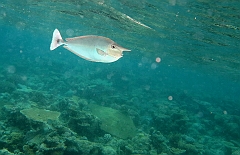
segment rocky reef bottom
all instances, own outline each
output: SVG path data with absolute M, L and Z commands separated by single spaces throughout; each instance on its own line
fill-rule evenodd
M 189 91 L 174 90 L 160 86 L 158 79 L 150 82 L 143 76 L 134 76 L 138 74 L 118 72 L 109 73 L 107 69 L 92 68 L 93 72 L 90 72 L 88 68 L 78 67 L 69 70 L 70 67 L 64 64 L 53 62 L 45 68 L 45 61 L 36 64 L 34 59 L 32 63 L 32 67 L 26 68 L 29 64 L 30 58 L 12 65 L 19 71 L 13 73 L 3 69 L 0 75 L 0 155 L 194 155 L 240 155 L 240 116 L 239 103 L 229 100 L 220 100 L 207 95 L 204 91 L 205 96 L 201 94 L 194 95 Z M 60 65 L 62 69 L 59 71 Z
M 33 101 L 21 101 L 12 103 L 7 101 L 11 96 L 2 94 L 1 102 L 0 143 L 1 149 L 0 154 L 7 155 L 46 155 L 44 154 L 56 155 L 135 155 L 139 154 L 144 155 L 183 155 L 198 154 L 215 155 L 224 154 L 239 155 L 240 151 L 239 131 L 240 117 L 236 115 L 230 115 L 206 101 L 192 100 L 192 107 L 180 106 L 177 100 L 173 100 L 158 98 L 158 102 L 154 101 L 149 102 L 148 109 L 140 110 L 133 104 L 128 104 L 118 105 L 114 103 L 104 105 L 100 105 L 92 100 L 83 99 L 76 96 L 58 98 L 56 101 L 48 105 L 40 105 Z M 51 96 L 41 93 L 39 101 L 41 97 L 50 101 L 55 99 Z M 17 95 L 21 91 L 17 92 L 12 95 Z M 28 94 L 33 94 L 31 90 Z M 181 99 L 181 103 L 186 102 Z M 192 113 L 196 110 L 195 115 Z M 34 92 L 37 94 L 41 92 Z

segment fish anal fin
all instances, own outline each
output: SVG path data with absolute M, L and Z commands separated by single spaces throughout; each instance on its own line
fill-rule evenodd
M 102 50 L 101 50 L 97 48 L 96 49 L 97 53 L 102 56 L 104 56 L 109 55 L 107 53 Z

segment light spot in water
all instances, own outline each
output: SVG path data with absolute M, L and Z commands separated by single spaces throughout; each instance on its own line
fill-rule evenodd
M 15 73 L 16 69 L 15 66 L 11 65 L 7 67 L 7 72 L 10 73 Z
M 16 24 L 16 28 L 20 30 L 24 30 L 24 29 L 26 25 L 24 22 L 19 22 Z
M 121 79 L 124 81 L 128 81 L 128 78 L 126 76 L 122 76 Z
M 75 31 L 71 29 L 67 29 L 66 32 L 67 35 L 69 36 L 73 36 L 74 32 Z
M 226 109 L 225 111 L 224 109 L 223 114 L 225 114 L 226 116 L 227 112 Z
M 64 74 L 64 78 L 67 79 L 71 77 L 72 75 L 73 74 L 69 71 L 66 71 Z
M 150 90 L 150 86 L 148 85 L 147 85 L 143 88 L 147 91 Z
M 99 5 L 103 5 L 104 4 L 104 0 L 99 0 L 98 3 Z
M 157 42 L 154 42 L 153 46 L 156 48 L 157 48 L 161 45 Z
M 161 59 L 160 57 L 157 57 L 156 60 L 157 63 L 160 63 Z
M 35 60 L 37 62 L 41 61 L 40 60 L 40 57 L 36 57 Z
M 197 115 L 199 117 L 203 117 L 203 113 L 202 112 L 198 112 Z
M 0 15 L 0 19 L 2 19 L 6 17 L 6 12 L 5 11 L 1 11 Z
M 179 12 L 176 12 L 178 13 L 174 16 L 178 17 L 179 16 Z M 176 23 L 176 20 L 175 21 Z
M 151 69 L 156 69 L 157 68 L 157 64 L 156 63 L 152 63 L 151 65 Z
M 176 0 L 169 0 L 169 4 L 172 5 L 176 5 Z
M 27 80 L 27 76 L 23 75 L 25 76 L 21 76 L 21 78 L 24 82 L 25 81 Z
M 142 63 L 138 63 L 138 67 L 142 67 L 144 65 Z
M 187 0 L 177 0 L 177 4 L 181 6 L 185 6 L 187 4 Z
M 209 9 L 208 8 L 207 13 L 210 17 L 211 16 L 213 15 L 213 10 Z
M 172 96 L 168 96 L 168 100 L 171 100 L 169 101 L 173 100 L 173 97 Z
M 112 73 L 111 73 L 107 75 L 107 79 L 109 79 L 110 80 L 114 74 Z
M 197 32 L 193 34 L 193 38 L 199 40 L 203 40 L 204 38 L 204 34 L 201 32 Z
M 52 61 L 48 61 L 48 66 L 52 66 Z
M 144 57 L 142 57 L 142 63 L 148 63 L 149 62 L 148 58 Z
M 18 52 L 23 53 L 23 51 L 21 50 Z

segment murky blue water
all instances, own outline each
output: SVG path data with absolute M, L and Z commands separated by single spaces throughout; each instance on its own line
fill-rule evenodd
M 143 0 L 136 2 L 128 0 L 115 1 L 111 0 L 75 1 L 34 1 L 30 0 L 18 1 L 7 1 L 3 0 L 0 4 L 0 32 L 1 36 L 0 49 L 0 103 L 3 111 L 1 115 L 2 121 L 0 149 L 17 154 L 53 154 L 57 152 L 61 154 L 183 154 L 239 154 L 240 150 L 240 103 L 240 58 L 240 26 L 240 3 L 236 0 L 229 1 L 187 0 L 171 0 L 159 1 Z M 22 128 L 12 120 L 24 119 L 20 111 L 32 107 L 61 112 L 59 119 L 61 125 L 76 133 L 75 138 L 87 137 L 92 149 L 84 151 L 76 147 L 75 152 L 70 149 L 71 145 L 63 143 L 66 147 L 52 147 L 52 151 L 46 150 L 52 146 L 40 148 L 41 145 L 49 145 L 44 141 L 33 142 L 32 137 L 28 138 L 30 130 L 36 131 L 35 135 L 49 135 L 53 130 L 43 133 L 44 127 L 30 127 Z M 116 62 L 107 64 L 87 61 L 60 47 L 53 51 L 49 50 L 53 29 L 59 28 L 63 38 L 68 38 L 85 35 L 98 35 L 108 37 L 124 47 L 131 49 L 131 52 L 124 52 L 124 56 Z M 86 108 L 89 102 L 118 110 L 131 118 L 137 129 L 136 136 L 131 137 L 123 143 L 118 142 L 121 137 L 116 137 L 110 132 L 99 129 L 97 133 L 92 128 L 74 127 L 69 123 L 73 114 L 67 108 L 77 98 L 75 110 L 81 112 L 87 111 L 92 115 Z M 117 144 L 100 141 L 101 137 L 110 133 Z M 9 140 L 13 133 L 20 133 L 18 140 Z M 66 140 L 63 135 L 58 134 L 57 138 Z M 56 125 L 52 125 L 52 129 L 56 130 Z M 85 119 L 88 124 L 91 120 Z M 159 141 L 160 136 L 165 137 Z M 11 108 L 5 106 L 10 104 Z M 66 109 L 62 108 L 67 105 Z

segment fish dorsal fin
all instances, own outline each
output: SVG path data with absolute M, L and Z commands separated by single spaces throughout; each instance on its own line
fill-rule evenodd
M 97 48 L 96 49 L 98 54 L 102 56 L 104 56 L 109 55 L 107 53 L 102 50 L 101 50 Z

